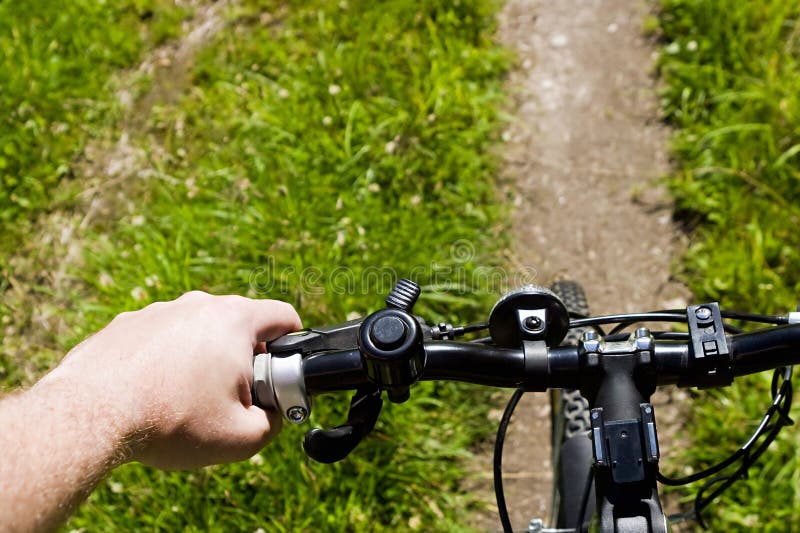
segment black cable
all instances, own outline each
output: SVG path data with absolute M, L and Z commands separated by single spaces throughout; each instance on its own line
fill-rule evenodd
M 571 324 L 573 320 L 590 318 L 589 316 L 581 313 L 576 313 L 569 310 L 570 325 L 569 329 L 573 329 L 573 326 Z M 603 338 L 606 334 L 602 327 L 598 325 L 593 325 L 592 328 Z
M 489 328 L 488 322 L 480 322 L 478 323 L 468 324 L 468 325 L 456 327 L 453 330 L 453 336 L 459 336 L 474 332 L 481 331 Z
M 709 477 L 741 459 L 741 463 L 732 473 L 710 479 L 700 487 L 695 498 L 693 513 L 671 515 L 669 520 L 694 518 L 702 528 L 707 527 L 701 514 L 705 509 L 737 480 L 747 476 L 749 470 L 768 449 L 783 427 L 795 423 L 789 416 L 793 394 L 791 381 L 792 367 L 783 367 L 775 370 L 771 385 L 772 402 L 757 428 L 745 444 L 733 454 L 716 465 L 697 474 L 679 479 L 670 479 L 658 474 L 659 482 L 671 485 L 681 485 Z M 714 485 L 718 485 L 707 497 L 706 494 Z M 777 421 L 770 423 L 777 414 Z M 779 384 L 782 375 L 783 381 Z
M 507 429 L 514 411 L 524 391 L 520 388 L 515 390 L 508 403 L 505 409 L 498 428 L 495 444 L 493 460 L 494 488 L 500 518 L 504 533 L 513 533 L 507 508 L 504 495 L 502 475 L 502 458 L 504 441 Z
M 721 310 L 721 317 L 749 322 L 754 322 L 780 325 L 789 323 L 789 317 L 784 315 L 765 315 L 732 311 L 727 311 Z
M 653 335 L 655 339 L 670 340 L 680 340 L 687 341 L 691 338 L 688 332 L 676 332 L 669 331 L 665 332 L 654 332 Z
M 570 328 L 587 327 L 597 325 L 625 322 L 639 322 L 643 321 L 656 322 L 686 322 L 686 313 L 662 312 L 650 312 L 648 313 L 634 313 L 611 315 L 607 315 L 581 319 L 575 319 L 570 321 Z
M 746 443 L 724 460 L 700 472 L 681 478 L 670 478 L 658 472 L 657 477 L 658 481 L 665 485 L 672 486 L 686 485 L 706 478 L 718 473 L 743 457 L 754 455 L 750 451 L 753 445 L 759 438 L 767 433 L 769 422 L 777 412 L 780 420 L 775 424 L 782 427 L 793 423 L 788 416 L 792 398 L 791 379 L 792 372 L 791 367 L 777 369 L 773 376 L 772 391 L 773 402 L 767 410 L 761 422 Z M 784 381 L 778 389 L 777 380 L 782 371 L 784 375 Z

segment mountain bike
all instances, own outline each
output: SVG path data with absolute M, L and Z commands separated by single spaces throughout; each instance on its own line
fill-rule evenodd
M 344 324 L 303 330 L 279 338 L 254 359 L 253 399 L 261 408 L 278 410 L 291 424 L 306 422 L 311 410 L 311 397 L 335 391 L 355 391 L 345 423 L 332 429 L 312 428 L 302 442 L 307 455 L 318 461 L 329 464 L 344 459 L 372 431 L 382 407 L 384 394 L 390 402 L 401 403 L 409 399 L 411 386 L 419 380 L 452 380 L 515 390 L 499 424 L 494 457 L 495 488 L 503 531 L 513 532 L 505 505 L 502 478 L 502 456 L 505 431 L 522 393 L 552 391 L 554 473 L 553 528 L 545 528 L 542 521 L 532 521 L 526 531 L 577 532 L 595 528 L 605 532 L 666 532 L 668 527 L 656 485 L 680 485 L 708 479 L 696 495 L 693 512 L 671 518 L 692 518 L 704 525 L 702 511 L 755 463 L 790 420 L 792 365 L 800 360 L 800 311 L 778 316 L 722 311 L 716 302 L 653 312 L 590 316 L 581 287 L 569 282 L 556 283 L 551 289 L 531 285 L 509 292 L 497 301 L 485 322 L 460 326 L 444 323 L 430 325 L 411 311 L 422 289 L 413 282 L 401 278 L 386 299 L 386 308 Z M 729 386 L 735 377 L 773 369 L 772 401 L 758 427 L 746 443 L 721 463 L 683 478 L 672 479 L 659 472 L 660 455 L 655 414 L 650 398 L 659 385 L 707 388 Z M 681 323 L 686 331 L 653 331 L 646 324 Z M 765 328 L 747 333 L 730 321 L 768 324 Z

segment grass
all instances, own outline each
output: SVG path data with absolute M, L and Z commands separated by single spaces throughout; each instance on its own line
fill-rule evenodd
M 725 307 L 768 313 L 794 310 L 800 293 L 800 241 L 796 230 L 800 208 L 800 128 L 800 66 L 798 62 L 800 2 L 768 0 L 762 2 L 661 0 L 659 17 L 660 33 L 664 40 L 659 69 L 665 82 L 662 107 L 676 131 L 671 144 L 676 169 L 668 180 L 682 218 L 694 231 L 693 243 L 682 261 L 683 276 L 698 299 L 717 300 Z M 746 481 L 738 482 L 710 512 L 712 531 L 735 530 L 754 527 L 766 531 L 788 531 L 800 529 L 800 517 L 796 512 L 800 490 L 797 429 L 788 427 Z M 738 381 L 734 387 L 696 396 L 696 408 L 688 422 L 696 447 L 683 456 L 687 464 L 697 466 L 717 461 L 744 441 L 769 401 L 768 376 L 756 376 Z
M 164 0 L 143 0 L 115 2 L 111 5 L 83 0 L 57 5 L 48 0 L 27 1 L 24 11 L 9 3 L 0 4 L 0 111 L 0 221 L 5 232 L 49 206 L 52 189 L 61 181 L 72 177 L 72 166 L 96 125 L 106 123 L 116 112 L 113 92 L 108 85 L 109 75 L 117 70 L 135 65 L 143 50 L 176 35 L 186 11 Z
M 31 283 L 26 289 L 51 295 L 63 326 L 43 338 L 51 354 L 59 354 L 121 312 L 194 289 L 280 298 L 295 303 L 307 325 L 335 322 L 379 308 L 392 278 L 410 274 L 427 288 L 415 310 L 430 319 L 469 320 L 484 315 L 496 295 L 487 290 L 473 294 L 468 280 L 478 266 L 496 262 L 504 242 L 493 177 L 495 166 L 488 149 L 496 132 L 506 54 L 492 42 L 494 2 L 239 2 L 226 12 L 226 26 L 197 56 L 183 97 L 155 104 L 140 130 L 127 132 L 145 156 L 128 181 L 98 193 L 107 209 L 79 231 L 79 252 L 68 270 L 70 289 L 60 292 Z M 474 387 L 424 384 L 416 387 L 408 404 L 386 407 L 374 434 L 346 462 L 331 466 L 309 463 L 300 447 L 303 429 L 291 428 L 252 461 L 186 473 L 165 473 L 133 464 L 116 470 L 69 522 L 69 529 L 100 530 L 386 531 L 390 530 L 463 531 L 479 501 L 459 490 L 469 446 L 487 434 L 488 393 Z M 343 396 L 317 399 L 312 423 L 331 427 L 343 421 L 348 399 Z M 0 376 L 7 385 L 26 381 L 29 351 L 5 352 Z M 69 198 L 88 181 L 78 174 L 55 189 Z M 16 339 L 30 333 L 39 323 L 31 318 L 23 324 L 10 323 Z M 85 137 L 63 151 L 68 161 L 81 151 Z M 47 210 L 49 202 L 32 193 L 32 205 Z M 119 124 L 102 124 L 112 138 Z M 24 299 L 7 316 L 19 316 Z M 49 355 L 36 368 L 55 362 Z M 92 87 L 113 86 L 113 79 Z
M 3 347 L 0 357 L 0 381 L 15 385 L 32 377 L 31 372 L 10 360 L 25 358 L 40 371 L 51 362 L 52 350 L 38 345 L 23 355 L 18 349 L 31 332 L 20 333 L 23 328 L 32 328 L 30 302 L 20 302 L 17 296 L 38 293 L 51 297 L 40 273 L 35 270 L 50 271 L 56 266 L 13 260 L 21 249 L 28 249 L 28 256 L 51 254 L 54 250 L 33 241 L 39 218 L 49 213 L 69 213 L 75 206 L 75 196 L 85 181 L 80 174 L 86 160 L 85 147 L 105 133 L 110 134 L 124 113 L 115 93 L 120 87 L 120 78 L 112 75 L 136 65 L 144 52 L 180 32 L 180 23 L 191 12 L 166 0 L 116 1 L 112 5 L 82 0 L 61 4 L 46 0 L 27 1 L 24 9 L 13 3 L 0 3 L 0 235 L 0 291 L 4 295 L 0 302 L 0 340 Z M 27 277 L 37 278 L 32 285 L 22 280 Z M 125 89 L 137 89 L 134 83 Z

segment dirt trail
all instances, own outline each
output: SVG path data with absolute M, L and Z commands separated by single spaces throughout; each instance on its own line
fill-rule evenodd
M 537 283 L 546 284 L 562 276 L 584 284 L 593 313 L 634 311 L 684 306 L 689 292 L 670 278 L 670 263 L 682 248 L 680 234 L 672 224 L 671 204 L 666 193 L 652 182 L 667 171 L 666 143 L 668 133 L 658 120 L 658 99 L 650 72 L 655 47 L 640 35 L 646 7 L 627 0 L 511 0 L 500 14 L 499 40 L 517 52 L 521 66 L 510 75 L 509 88 L 514 96 L 514 123 L 505 133 L 505 176 L 512 185 L 516 208 L 514 260 L 538 271 Z M 532 517 L 547 518 L 551 489 L 549 427 L 549 407 L 545 394 L 529 394 L 524 397 L 509 431 L 504 463 L 506 495 L 514 528 L 525 528 Z M 669 439 L 669 421 L 675 417 L 675 408 L 658 411 L 661 434 Z M 487 529 L 498 529 L 496 513 L 481 524 Z

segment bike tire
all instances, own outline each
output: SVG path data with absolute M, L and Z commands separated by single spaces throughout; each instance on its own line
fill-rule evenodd
M 585 494 L 586 482 L 592 459 L 590 442 L 586 435 L 591 428 L 589 402 L 575 389 L 556 390 L 551 391 L 551 427 L 552 459 L 554 474 L 551 523 L 556 527 L 578 529 L 578 517 Z M 560 297 L 570 313 L 585 316 L 589 315 L 589 307 L 583 286 L 573 281 L 565 280 L 554 283 L 550 289 Z M 568 332 L 562 344 L 577 344 L 582 334 L 582 330 L 575 329 Z M 585 525 L 590 519 L 594 510 L 594 492 L 592 487 L 583 519 Z

